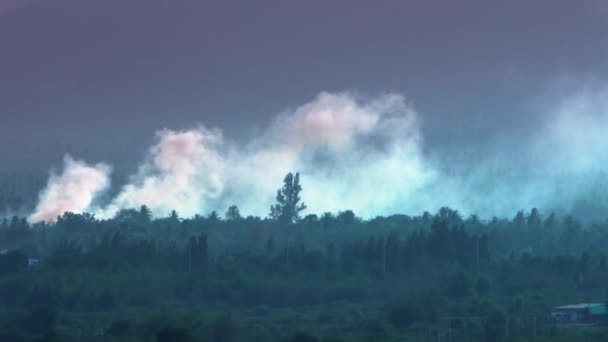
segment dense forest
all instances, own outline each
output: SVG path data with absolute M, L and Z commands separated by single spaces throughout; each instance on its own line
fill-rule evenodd
M 463 217 L 458 211 L 445 207 L 434 213 L 425 212 L 418 216 L 398 215 L 363 220 L 350 210 L 308 216 L 300 192 L 299 174 L 287 174 L 267 218 L 241 216 L 236 204 L 224 212 L 182 219 L 176 211 L 155 219 L 147 206 L 120 211 L 113 219 L 101 220 L 91 214 L 67 212 L 51 223 L 30 223 L 19 215 L 0 220 L 0 341 L 464 341 L 605 341 L 608 331 L 602 324 L 580 327 L 563 327 L 551 319 L 549 313 L 554 306 L 577 303 L 605 303 L 608 289 L 608 222 L 586 222 L 558 213 L 543 213 L 533 208 L 520 211 L 510 218 L 481 219 L 475 215 Z

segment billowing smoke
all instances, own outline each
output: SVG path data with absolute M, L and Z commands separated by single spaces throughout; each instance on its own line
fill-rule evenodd
M 284 175 L 291 171 L 300 171 L 305 181 L 304 196 L 311 212 L 335 211 L 349 208 L 368 215 L 398 209 L 397 201 L 412 194 L 435 177 L 435 171 L 427 167 L 419 149 L 420 137 L 416 115 L 400 95 L 387 95 L 367 101 L 359 101 L 350 95 L 322 93 L 315 101 L 278 116 L 261 136 L 245 144 L 227 141 L 220 132 L 201 127 L 179 132 L 165 130 L 158 133 L 158 143 L 150 149 L 148 158 L 139 171 L 108 206 L 97 213 L 103 217 L 110 217 L 123 208 L 131 208 L 146 204 L 157 215 L 166 215 L 172 208 L 185 216 L 217 210 L 223 210 L 232 204 L 238 204 L 243 212 L 266 216 Z M 381 182 L 370 183 L 370 177 L 378 179 L 387 178 L 396 180 L 392 186 Z
M 100 210 L 101 216 L 107 217 L 112 216 L 120 209 L 137 207 L 145 204 L 150 207 L 153 212 L 159 215 L 168 213 L 174 209 L 187 216 L 192 216 L 206 209 L 208 205 L 222 196 L 226 180 L 222 174 L 226 163 L 219 150 L 224 142 L 221 133 L 217 131 L 211 131 L 204 128 L 199 128 L 194 130 L 178 132 L 164 130 L 158 133 L 159 143 L 150 149 L 148 159 L 141 167 L 137 175 L 133 176 L 131 184 L 127 184 L 107 208 Z
M 436 153 L 433 158 L 424 152 L 419 116 L 402 96 L 393 93 L 367 99 L 347 93 L 322 93 L 310 103 L 284 112 L 275 118 L 264 132 L 248 142 L 236 142 L 225 138 L 222 132 L 201 126 L 185 131 L 162 130 L 157 135 L 157 143 L 153 146 L 139 169 L 108 204 L 94 206 L 93 198 L 108 186 L 108 167 L 101 165 L 91 167 L 67 159 L 64 175 L 52 177 L 31 220 L 49 220 L 64 211 L 91 211 L 102 217 L 111 217 L 121 209 L 148 205 L 155 216 L 164 216 L 174 209 L 184 216 L 207 213 L 213 210 L 224 211 L 229 205 L 237 204 L 243 213 L 266 216 L 284 175 L 291 171 L 300 171 L 304 197 L 310 214 L 351 209 L 363 217 L 396 213 L 417 214 L 425 210 L 433 211 L 442 206 L 450 206 L 466 214 L 477 213 L 487 217 L 511 215 L 518 209 L 536 207 L 546 210 L 574 210 L 584 200 L 596 204 L 607 198 L 600 190 L 603 185 L 603 170 L 608 161 L 606 150 L 608 143 L 603 137 L 608 124 L 608 103 L 605 90 L 569 97 L 552 109 L 545 122 L 526 143 L 523 151 L 499 144 L 493 156 L 480 159 L 464 158 L 447 162 Z
M 419 209 L 424 206 L 424 198 L 410 201 L 436 178 L 438 172 L 432 168 L 422 155 L 420 130 L 417 115 L 401 96 L 390 94 L 366 101 L 347 94 L 330 94 L 324 93 L 319 95 L 315 101 L 280 115 L 274 122 L 267 133 L 245 148 L 245 153 L 230 158 L 234 165 L 239 165 L 233 178 L 239 179 L 240 186 L 233 190 L 234 197 L 229 200 L 235 203 L 243 203 L 242 198 L 251 199 L 244 203 L 243 210 L 267 215 L 268 207 L 284 174 L 291 170 L 301 172 L 304 185 L 303 195 L 311 213 L 351 209 L 362 215 L 367 216 L 414 208 Z M 407 207 L 403 207 L 404 203 L 410 203 Z
M 52 221 L 67 211 L 80 212 L 90 209 L 93 202 L 96 197 L 110 186 L 110 178 L 111 168 L 105 164 L 100 164 L 89 166 L 85 162 L 72 159 L 70 156 L 65 156 L 64 162 L 63 172 L 59 175 L 52 172 L 46 188 L 41 192 L 39 203 L 29 218 L 29 220 L 34 222 L 43 221 Z

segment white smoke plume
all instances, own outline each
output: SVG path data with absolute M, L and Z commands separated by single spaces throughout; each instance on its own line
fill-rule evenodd
M 91 166 L 82 161 L 74 160 L 69 156 L 65 156 L 63 171 L 59 176 L 52 171 L 47 185 L 40 195 L 39 203 L 29 218 L 31 222 L 48 221 L 53 221 L 59 216 L 67 211 L 76 212 L 82 212 L 90 208 L 95 198 L 110 186 L 110 178 L 111 168 L 105 164 L 98 164 Z
M 101 217 L 111 217 L 121 209 L 149 205 L 155 217 L 165 216 L 173 209 L 187 217 L 216 210 L 222 212 L 230 205 L 237 204 L 243 213 L 266 216 L 284 176 L 289 171 L 300 171 L 303 188 L 302 196 L 308 206 L 308 214 L 350 209 L 364 217 L 397 213 L 418 214 L 425 210 L 433 211 L 442 206 L 449 206 L 467 214 L 477 213 L 487 217 L 512 215 L 519 209 L 536 207 L 546 210 L 572 210 L 580 198 L 598 203 L 597 190 L 608 162 L 608 141 L 603 138 L 608 125 L 608 91 L 594 91 L 568 97 L 551 110 L 546 121 L 528 141 L 524 151 L 500 145 L 491 158 L 444 162 L 423 152 L 423 142 L 418 115 L 401 95 L 387 94 L 373 98 L 365 98 L 348 93 L 322 93 L 309 103 L 281 114 L 271 122 L 267 130 L 248 143 L 227 140 L 220 131 L 202 127 L 181 131 L 162 130 L 139 170 L 108 205 L 101 207 L 93 206 L 93 198 L 109 185 L 107 167 L 78 164 L 82 169 L 99 171 L 89 174 L 94 179 L 87 183 L 85 174 L 68 172 L 71 161 L 66 161 L 66 170 L 61 177 L 53 177 L 42 196 L 40 206 L 31 217 L 33 221 L 51 219 L 62 211 L 92 211 Z M 62 205 L 52 206 L 54 193 L 64 194 Z M 82 183 L 98 185 L 73 187 L 67 192 L 63 188 Z
M 119 209 L 136 207 L 146 204 L 158 216 L 166 215 L 173 209 L 186 216 L 224 209 L 236 202 L 243 212 L 266 216 L 284 175 L 291 171 L 301 171 L 305 184 L 303 193 L 311 212 L 335 211 L 350 208 L 362 214 L 371 214 L 398 208 L 394 203 L 426 184 L 436 173 L 426 168 L 419 148 L 420 138 L 416 114 L 399 95 L 386 95 L 370 101 L 359 101 L 351 95 L 321 93 L 315 101 L 278 116 L 266 132 L 253 141 L 243 144 L 226 141 L 220 132 L 201 127 L 179 132 L 164 130 L 158 134 L 158 142 L 150 151 L 146 162 L 108 207 L 98 212 L 101 217 L 112 217 Z M 370 176 L 377 179 L 390 178 L 398 180 L 399 186 L 390 186 L 383 190 L 381 184 L 370 184 Z
M 183 215 L 192 216 L 206 209 L 206 205 L 221 196 L 225 181 L 221 176 L 226 162 L 218 151 L 223 141 L 220 131 L 211 131 L 204 128 L 199 128 L 194 130 L 179 132 L 164 130 L 158 133 L 159 143 L 150 149 L 148 159 L 141 167 L 138 174 L 132 178 L 132 183 L 126 185 L 108 207 L 100 211 L 101 216 L 106 217 L 113 216 L 118 210 L 126 208 L 134 208 L 145 204 L 150 207 L 152 211 L 158 215 L 166 214 L 175 209 Z
M 230 201 L 243 204 L 244 213 L 249 211 L 265 215 L 283 177 L 288 171 L 300 171 L 304 185 L 303 196 L 311 213 L 351 209 L 364 216 L 389 213 L 414 196 L 416 192 L 432 182 L 437 173 L 425 160 L 420 149 L 421 139 L 417 116 L 400 95 L 390 94 L 367 101 L 358 99 L 350 94 L 334 94 L 322 93 L 313 102 L 281 115 L 274 121 L 267 134 L 250 144 L 243 155 L 233 159 L 235 165 L 239 165 L 233 178 L 249 183 L 238 187 Z M 422 208 L 423 204 L 420 199 L 416 208 Z M 251 199 L 243 203 L 242 199 Z

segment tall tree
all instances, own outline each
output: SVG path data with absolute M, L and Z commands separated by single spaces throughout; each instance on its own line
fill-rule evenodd
M 179 214 L 178 214 L 176 210 L 172 210 L 169 215 L 169 220 L 175 223 L 179 222 L 180 220 Z
M 539 210 L 537 208 L 533 208 L 527 218 L 527 222 L 529 226 L 537 227 L 541 225 L 542 221 L 542 217 Z
M 526 223 L 526 218 L 523 210 L 519 210 L 513 220 L 513 224 L 514 224 L 518 226 L 524 226 Z
M 235 205 L 233 205 L 229 207 L 225 215 L 227 221 L 240 221 L 242 218 L 239 211 L 238 207 Z
M 148 206 L 144 205 L 142 205 L 139 210 L 139 216 L 141 221 L 145 224 L 151 223 L 150 222 L 152 217 L 152 213 L 150 208 Z
M 300 217 L 299 213 L 307 208 L 304 202 L 300 203 L 300 193 L 302 189 L 299 179 L 299 172 L 294 175 L 290 172 L 285 176 L 283 188 L 278 189 L 276 199 L 277 203 L 271 207 L 270 217 L 283 222 L 292 223 L 298 221 Z

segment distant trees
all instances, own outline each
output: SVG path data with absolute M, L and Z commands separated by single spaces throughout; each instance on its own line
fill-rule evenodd
M 118 222 L 123 223 L 132 223 L 137 221 L 138 217 L 138 212 L 134 209 L 120 209 L 113 218 Z
M 65 228 L 66 230 L 74 232 L 78 231 L 82 231 L 86 229 L 89 229 L 96 224 L 97 221 L 94 215 L 89 213 L 83 213 L 81 214 L 69 212 L 66 212 L 62 215 L 57 218 L 56 226 Z
M 526 218 L 523 210 L 519 210 L 513 219 L 513 224 L 515 224 L 517 226 L 524 226 L 526 223 Z
M 277 189 L 276 204 L 271 206 L 270 218 L 283 222 L 290 223 L 297 222 L 300 218 L 299 213 L 307 208 L 305 204 L 300 202 L 300 193 L 302 189 L 299 179 L 299 172 L 294 175 L 290 172 L 285 176 L 283 187 L 278 190 Z
M 229 207 L 225 215 L 225 217 L 227 221 L 238 221 L 242 219 L 242 217 L 237 206 L 235 205 L 233 205 Z
M 116 221 L 130 225 L 146 225 L 150 223 L 152 219 L 152 213 L 150 208 L 146 205 L 142 205 L 138 210 L 134 209 L 122 209 L 118 211 L 114 218 Z
M 169 220 L 176 223 L 180 221 L 180 219 L 179 215 L 176 210 L 172 210 L 169 215 Z
M 152 218 L 152 214 L 151 210 L 148 206 L 144 205 L 142 205 L 139 210 L 139 216 L 140 220 L 147 224 L 148 223 L 150 223 Z
M 354 212 L 351 210 L 347 210 L 340 212 L 336 218 L 339 223 L 343 225 L 352 225 L 359 222 L 360 220 L 359 218 L 355 216 Z
M 542 215 L 539 210 L 522 211 L 513 219 L 483 219 L 473 215 L 464 220 L 457 211 L 446 207 L 433 214 L 427 212 L 417 216 L 395 215 L 370 219 L 358 217 L 350 210 L 319 215 L 302 215 L 305 205 L 301 202 L 299 176 L 286 176 L 272 209 L 275 219 L 296 222 L 288 227 L 256 217 L 242 217 L 235 204 L 225 212 L 181 219 L 176 211 L 168 217 L 152 217 L 148 207 L 123 210 L 114 219 L 100 220 L 88 214 L 65 213 L 57 222 L 40 227 L 28 227 L 27 221 L 17 218 L 0 220 L 0 252 L 0 279 L 0 312 L 5 323 L 0 323 L 0 341 L 13 340 L 1 333 L 20 329 L 31 335 L 41 335 L 58 327 L 58 332 L 67 336 L 63 321 L 56 324 L 54 312 L 87 312 L 82 318 L 96 317 L 121 318 L 123 310 L 153 314 L 130 321 L 116 321 L 105 330 L 106 338 L 117 340 L 236 340 L 269 340 L 274 337 L 265 325 L 240 327 L 238 319 L 199 307 L 250 307 L 252 314 L 284 315 L 284 308 L 314 305 L 324 312 L 318 318 L 320 334 L 344 312 L 327 304 L 342 301 L 373 310 L 355 325 L 337 329 L 336 334 L 374 334 L 373 340 L 391 340 L 393 332 L 421 340 L 444 336 L 454 341 L 504 340 L 507 333 L 521 339 L 538 334 L 539 340 L 558 340 L 547 330 L 555 324 L 544 319 L 552 306 L 574 302 L 582 298 L 600 301 L 608 279 L 608 256 L 603 249 L 608 242 L 608 221 L 590 224 L 556 214 Z M 172 322 L 171 317 L 154 313 L 156 307 L 164 307 L 169 303 L 196 312 L 196 320 L 180 313 Z M 23 324 L 8 315 L 23 310 Z M 6 239 L 14 231 L 23 231 L 25 235 L 13 240 Z M 28 267 L 28 255 L 34 255 L 41 262 Z M 391 324 L 383 338 L 376 334 L 386 324 Z M 542 232 L 543 244 L 534 244 L 538 231 Z M 275 316 L 268 316 L 268 322 L 274 326 Z M 280 331 L 284 338 L 294 331 Z M 301 333 L 297 340 L 311 339 Z
M 542 217 L 538 209 L 537 208 L 533 208 L 527 218 L 527 222 L 529 226 L 537 227 L 541 225 L 542 221 Z
M 213 226 L 218 224 L 221 220 L 221 219 L 217 211 L 212 211 L 207 217 L 207 223 Z

